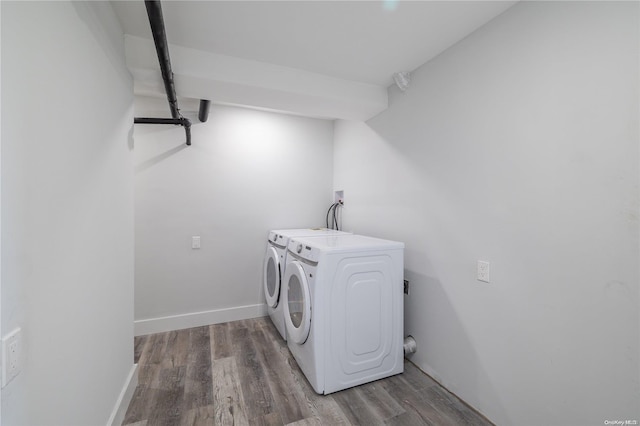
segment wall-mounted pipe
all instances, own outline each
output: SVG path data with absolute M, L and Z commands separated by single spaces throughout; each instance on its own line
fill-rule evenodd
M 145 3 L 158 58 L 172 119 L 160 118 L 134 118 L 134 124 L 169 124 L 180 125 L 185 128 L 186 138 L 186 144 L 191 145 L 190 121 L 181 115 L 179 110 L 171 66 L 165 28 L 160 0 L 145 0 Z
M 210 106 L 210 101 L 208 100 L 202 99 L 200 100 L 198 117 L 201 122 L 206 122 L 208 118 Z

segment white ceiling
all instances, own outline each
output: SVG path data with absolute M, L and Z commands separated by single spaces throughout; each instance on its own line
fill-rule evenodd
M 344 85 L 356 81 L 359 87 L 384 88 L 392 84 L 392 74 L 397 71 L 414 70 L 512 6 L 516 1 L 382 1 L 163 1 L 162 6 L 174 73 L 184 75 L 184 85 L 192 88 L 188 96 L 207 98 L 214 93 L 204 87 L 200 96 L 195 81 L 187 82 L 187 77 L 199 76 L 199 84 L 207 85 L 202 76 L 208 76 L 217 85 L 214 92 L 224 92 L 228 103 L 234 103 L 229 82 L 221 89 L 222 76 L 216 76 L 216 65 L 229 60 L 233 67 L 244 72 L 256 66 L 251 82 L 235 80 L 234 84 L 246 91 L 248 87 L 261 86 L 259 79 L 269 65 L 275 74 L 290 72 L 289 79 L 299 75 L 305 78 L 305 84 L 313 84 L 313 78 L 325 76 L 322 93 L 329 91 L 326 76 Z M 126 34 L 131 35 L 128 58 L 141 56 L 140 50 L 153 48 L 137 38 L 152 39 L 143 1 L 113 1 L 114 8 Z M 147 64 L 138 63 L 134 75 L 137 87 L 143 87 L 150 74 Z M 269 93 L 260 93 L 261 107 L 269 107 L 266 99 L 284 93 L 279 87 L 277 94 L 272 81 L 264 85 Z M 197 61 L 210 64 L 198 70 Z M 237 103 L 247 103 L 246 92 Z M 180 93 L 180 77 L 175 82 Z M 335 92 L 345 93 L 344 86 Z

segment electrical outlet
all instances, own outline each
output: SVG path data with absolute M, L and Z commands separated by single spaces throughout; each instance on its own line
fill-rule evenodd
M 404 280 L 404 293 L 405 295 L 409 295 L 409 282 L 408 280 Z
M 489 283 L 490 281 L 490 266 L 489 262 L 483 261 L 478 261 L 477 264 L 477 280 Z
M 6 386 L 14 378 L 20 373 L 21 369 L 22 348 L 21 335 L 21 329 L 17 328 L 2 339 L 2 387 Z

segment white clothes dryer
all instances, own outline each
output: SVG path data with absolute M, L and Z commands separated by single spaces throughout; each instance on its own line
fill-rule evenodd
M 314 390 L 320 394 L 327 394 L 403 372 L 403 257 L 404 243 L 356 235 L 347 235 L 338 237 L 292 238 L 288 246 L 288 259 L 283 281 L 285 322 L 289 349 Z
M 311 237 L 329 235 L 349 235 L 352 233 L 324 228 L 305 228 L 299 229 L 272 230 L 269 235 L 263 267 L 263 285 L 268 314 L 281 336 L 286 340 L 286 331 L 285 327 L 283 305 L 281 302 L 281 279 L 284 275 L 285 271 L 287 252 L 287 246 L 291 238 L 296 237 Z

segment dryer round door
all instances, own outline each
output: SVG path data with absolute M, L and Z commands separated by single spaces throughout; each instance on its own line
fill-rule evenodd
M 268 306 L 275 308 L 278 304 L 281 288 L 281 273 L 280 262 L 277 250 L 273 247 L 269 245 L 265 258 L 263 269 L 263 283 L 266 301 Z
M 303 268 L 298 261 L 294 261 L 287 265 L 285 276 L 283 282 L 285 298 L 284 299 L 284 306 L 285 318 L 288 340 L 302 345 L 307 339 L 309 335 L 311 320 L 311 301 L 309 285 Z

